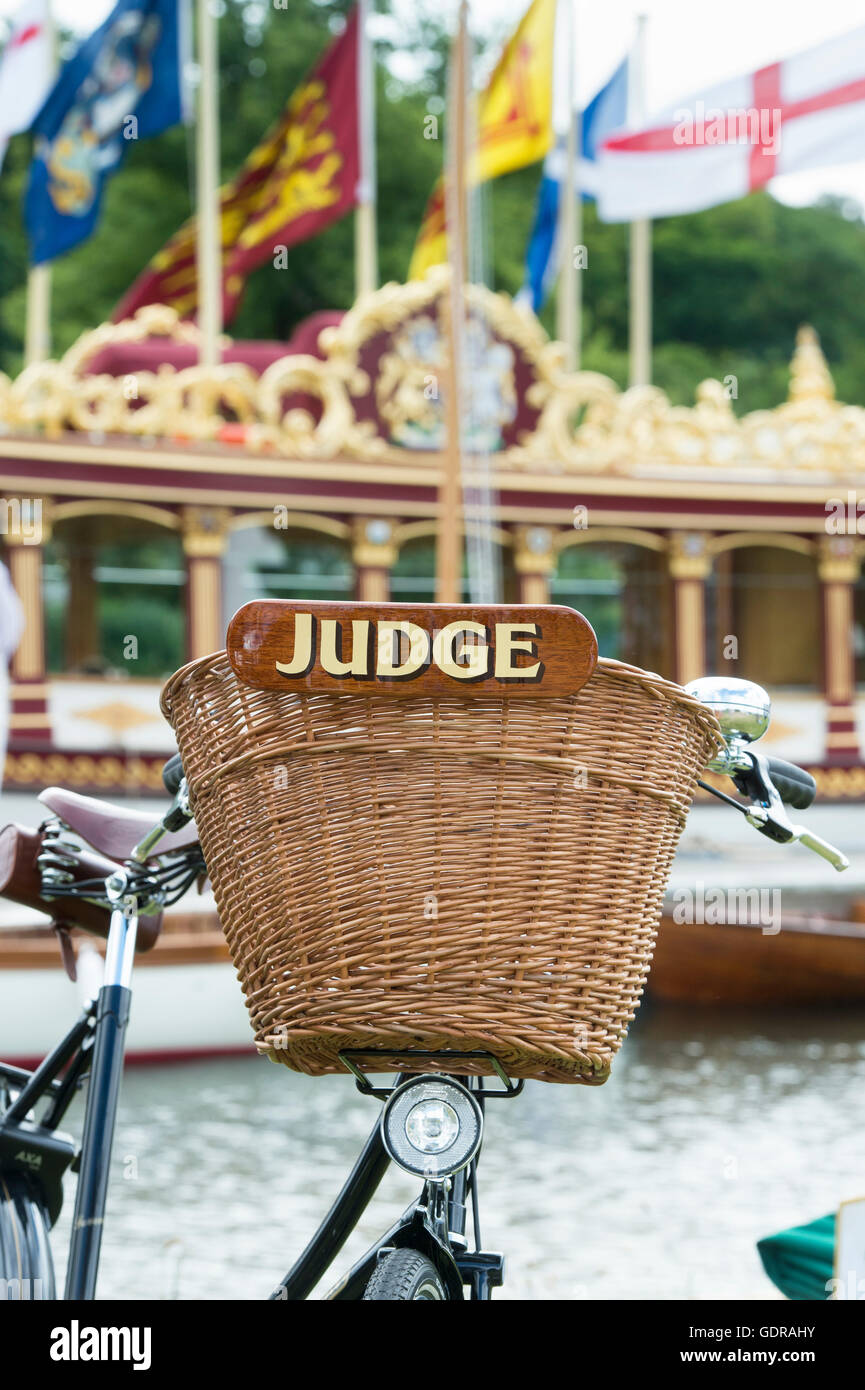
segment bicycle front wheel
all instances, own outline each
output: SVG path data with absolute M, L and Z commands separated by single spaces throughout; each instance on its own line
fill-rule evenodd
M 400 1249 L 392 1252 L 379 1262 L 370 1279 L 363 1297 L 363 1301 L 447 1301 L 447 1292 L 435 1266 L 427 1257 L 411 1249 Z
M 37 1186 L 25 1173 L 0 1173 L 0 1301 L 51 1300 L 55 1298 L 55 1278 L 48 1234 L 48 1217 Z

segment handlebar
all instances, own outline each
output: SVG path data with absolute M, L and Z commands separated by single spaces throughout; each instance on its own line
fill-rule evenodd
M 804 769 L 794 764 L 779 758 L 768 757 L 766 761 L 770 778 L 784 804 L 798 810 L 806 810 L 813 804 L 817 793 L 817 783 L 813 776 Z
M 172 797 L 176 796 L 184 777 L 184 773 L 180 754 L 176 752 L 165 764 L 162 771 L 162 778 L 165 788 Z
M 727 747 L 709 766 L 730 776 L 737 788 L 750 802 L 746 806 L 720 793 L 703 782 L 699 784 L 737 807 L 760 833 L 780 844 L 797 842 L 824 858 L 839 872 L 849 868 L 849 860 L 841 851 L 805 827 L 791 822 L 785 809 L 788 805 L 798 810 L 807 809 L 814 801 L 817 789 L 815 779 L 805 770 L 782 759 L 766 757 L 741 746 Z

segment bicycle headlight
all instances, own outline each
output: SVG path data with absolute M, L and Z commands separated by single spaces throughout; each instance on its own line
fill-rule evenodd
M 409 1173 L 435 1180 L 451 1175 L 466 1166 L 477 1153 L 482 1138 L 482 1112 L 476 1099 L 468 1089 L 449 1077 L 426 1075 L 405 1082 L 395 1090 L 385 1105 L 381 1122 L 384 1146 L 394 1161 Z

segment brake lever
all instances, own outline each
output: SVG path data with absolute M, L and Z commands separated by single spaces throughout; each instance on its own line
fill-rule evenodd
M 805 827 L 791 822 L 778 792 L 771 779 L 766 758 L 749 750 L 745 755 L 751 762 L 750 776 L 757 782 L 763 805 L 753 804 L 746 812 L 746 819 L 760 832 L 777 843 L 798 842 L 827 860 L 839 872 L 849 868 L 849 859 L 839 850 Z
M 820 837 L 809 831 L 804 827 L 799 826 L 794 827 L 796 838 L 799 842 L 825 859 L 839 872 L 849 868 L 851 862 L 842 852 Z
M 778 843 L 787 843 L 798 842 L 827 860 L 839 872 L 849 868 L 850 862 L 844 853 L 803 826 L 791 824 L 783 813 L 784 824 L 780 824 L 777 818 L 765 807 L 753 807 L 746 811 L 746 819 L 759 831 Z

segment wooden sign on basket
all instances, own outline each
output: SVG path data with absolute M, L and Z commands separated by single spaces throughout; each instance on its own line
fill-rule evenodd
M 238 679 L 258 689 L 340 693 L 373 693 L 401 697 L 458 694 L 466 696 L 553 697 L 576 693 L 585 684 L 597 663 L 597 642 L 591 624 L 575 610 L 563 606 L 329 603 L 272 599 L 249 602 L 232 617 L 227 636 L 227 654 Z

